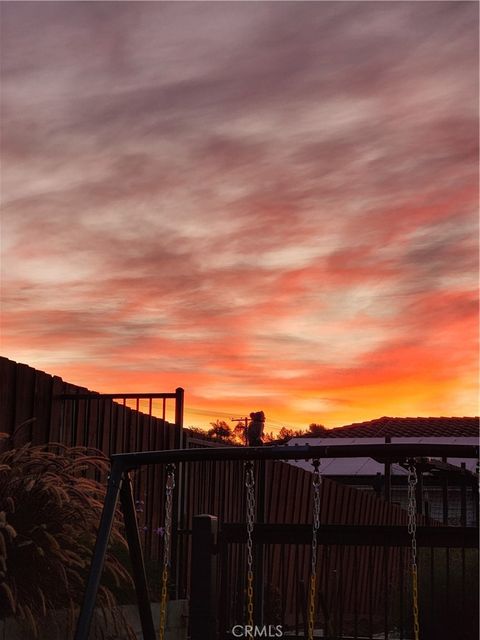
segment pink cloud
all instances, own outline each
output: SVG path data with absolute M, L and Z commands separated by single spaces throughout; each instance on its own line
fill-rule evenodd
M 71 4 L 6 3 L 3 28 L 2 106 L 5 134 L 2 155 L 4 185 L 3 344 L 6 355 L 52 371 L 95 389 L 186 386 L 193 407 L 226 411 L 261 402 L 279 422 L 327 421 L 331 424 L 406 409 L 448 413 L 460 405 L 476 369 L 475 305 L 478 265 L 476 206 L 478 199 L 478 111 L 477 6 L 471 3 L 302 3 L 245 3 L 198 7 L 193 3 Z M 306 412 L 306 408 L 320 406 L 321 416 Z

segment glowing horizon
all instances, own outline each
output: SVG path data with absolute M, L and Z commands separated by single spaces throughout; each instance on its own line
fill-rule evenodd
M 282 425 L 304 428 L 313 422 L 333 427 L 388 415 L 392 417 L 477 415 L 478 399 L 478 4 L 465 2 L 194 3 L 74 2 L 5 4 L 2 8 L 2 355 L 99 392 L 161 392 L 183 387 L 186 392 L 185 425 L 204 426 L 216 418 L 240 417 L 258 409 L 266 412 L 268 432 Z

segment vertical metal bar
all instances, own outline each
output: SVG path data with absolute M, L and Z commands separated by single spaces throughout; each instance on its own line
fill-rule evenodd
M 102 450 L 103 440 L 103 433 L 104 423 L 103 425 L 105 407 L 104 402 L 97 402 L 96 421 L 96 440 L 95 445 L 97 449 Z M 96 481 L 100 481 L 101 477 L 100 472 L 96 470 L 94 476 Z
M 295 586 L 295 598 L 294 602 L 295 624 L 295 633 L 298 637 L 299 629 L 299 604 L 298 600 L 299 592 L 298 584 L 299 568 L 299 545 L 295 543 L 294 560 L 295 569 L 294 574 L 295 578 L 294 582 Z
M 450 617 L 448 614 L 451 604 L 450 601 L 450 550 L 448 547 L 445 549 L 446 573 L 446 582 L 444 611 L 445 611 L 447 615 L 445 617 L 449 628 Z M 449 635 L 449 629 L 447 629 L 447 638 Z
M 388 597 L 389 591 L 388 570 L 389 552 L 389 548 L 384 544 L 383 551 L 384 575 L 384 636 L 385 640 L 388 640 L 389 634 L 389 618 L 388 613 L 389 601 Z
M 404 551 L 403 547 L 400 547 L 400 570 L 399 601 L 399 622 L 400 640 L 404 640 L 404 594 L 405 584 L 404 577 L 406 566 L 404 555 Z
M 155 631 L 151 608 L 143 555 L 137 521 L 132 486 L 129 474 L 125 474 L 120 494 L 122 509 L 124 514 L 125 532 L 130 554 L 132 569 L 143 636 L 144 640 L 155 640 Z
M 460 479 L 461 487 L 460 485 L 461 495 L 461 508 L 460 520 L 462 528 L 467 526 L 467 500 L 466 473 L 466 463 L 462 461 L 461 466 L 462 471 Z
M 182 464 L 178 462 L 176 475 L 177 479 L 174 494 L 174 503 L 177 507 L 173 510 L 172 525 L 172 557 L 174 560 L 174 565 L 172 573 L 174 577 L 174 589 L 175 599 L 179 598 L 181 568 L 180 564 L 180 553 L 181 547 L 178 534 L 179 524 L 181 520 L 182 500 L 183 489 L 182 482 Z M 183 446 L 183 426 L 184 404 L 184 390 L 180 387 L 176 389 L 175 408 L 175 432 L 174 447 L 180 450 Z M 164 413 L 165 411 L 165 397 L 164 399 Z
M 428 616 L 430 629 L 430 633 L 434 633 L 432 632 L 435 615 L 435 606 L 433 600 L 433 574 L 434 570 L 433 561 L 433 547 L 430 547 L 429 553 L 430 565 L 430 582 L 428 592 L 428 601 L 425 596 L 424 602 L 429 602 L 429 609 Z M 427 559 L 425 559 L 425 578 L 427 577 Z M 427 581 L 425 579 L 424 583 L 426 585 Z M 425 549 L 425 557 L 427 553 Z
M 353 576 L 354 598 L 354 608 L 353 613 L 354 617 L 353 620 L 354 638 L 357 639 L 358 637 L 358 548 L 355 544 L 354 548 L 353 567 Z
M 338 609 L 339 597 L 339 584 L 337 564 L 338 562 L 338 548 L 336 545 L 333 549 L 334 557 L 334 563 L 335 567 L 332 572 L 333 574 L 333 583 L 332 614 L 332 622 L 333 634 L 336 639 L 338 637 L 339 623 Z
M 344 602 L 344 576 L 343 578 L 344 562 L 345 546 L 341 544 L 340 548 L 339 559 L 337 565 L 339 568 L 339 574 L 338 597 L 337 603 L 338 613 L 338 623 L 337 632 L 340 638 L 343 636 L 343 632 Z
M 472 483 L 471 489 L 472 495 L 472 499 L 474 507 L 474 523 L 477 528 L 479 527 L 479 487 L 477 482 Z
M 114 463 L 110 475 L 98 532 L 97 538 L 91 563 L 89 575 L 86 590 L 77 625 L 75 636 L 75 640 L 87 640 L 88 636 L 98 590 L 104 565 L 108 542 L 113 524 L 118 499 L 123 479 L 123 468 L 119 463 Z
M 287 598 L 286 591 L 286 575 L 285 548 L 285 544 L 282 543 L 280 546 L 280 557 L 281 561 L 280 568 L 280 574 L 281 596 L 282 620 L 282 624 L 284 624 L 285 615 L 286 611 Z
M 140 426 L 140 401 L 137 397 L 135 407 L 135 431 L 134 435 L 135 441 L 135 451 L 144 450 L 142 444 L 142 440 Z M 140 486 L 139 489 L 140 491 Z
M 188 464 L 180 464 L 178 473 L 179 491 L 179 502 L 178 525 L 179 529 L 183 531 L 188 528 L 188 524 L 186 520 L 188 509 Z M 191 564 L 188 557 L 189 551 L 189 537 L 182 535 L 180 541 L 179 558 L 181 561 L 179 579 L 179 598 L 186 598 L 190 579 L 189 570 Z M 187 437 L 187 433 L 182 430 L 181 437 L 181 448 L 188 448 Z M 213 508 L 212 500 L 208 501 L 209 512 L 216 513 Z M 216 462 L 210 462 L 211 470 L 215 469 Z M 215 484 L 211 481 L 209 487 L 213 490 Z
M 182 483 L 182 464 L 178 462 L 176 474 L 176 484 L 174 490 L 174 507 L 172 515 L 172 548 L 171 555 L 173 563 L 172 571 L 172 575 L 174 582 L 173 588 L 174 598 L 178 600 L 180 591 L 181 561 L 181 542 L 179 533 L 181 516 L 181 506 L 183 490 Z
M 466 566 L 465 547 L 462 547 L 461 550 L 461 615 L 462 627 L 464 627 L 467 615 L 466 600 Z M 463 633 L 462 632 L 461 637 L 466 637 L 466 633 L 462 629 Z
M 389 503 L 391 502 L 391 462 L 385 462 L 384 475 L 385 473 L 385 501 Z M 391 443 L 391 437 L 386 435 L 385 439 L 385 443 L 387 444 Z
M 150 559 L 155 558 L 159 545 L 158 524 L 159 511 L 157 503 L 155 499 L 158 491 L 158 487 L 155 481 L 157 467 L 154 465 L 148 465 L 147 470 L 147 490 L 145 502 L 146 512 L 151 531 L 150 538 L 150 544 L 147 553 Z M 155 443 L 156 429 L 152 412 L 153 399 L 149 397 L 148 437 L 148 449 L 153 451 Z M 152 535 L 154 529 L 157 529 L 157 536 Z
M 122 422 L 123 424 L 123 431 L 122 435 L 123 437 L 121 446 L 123 452 L 129 451 L 129 439 L 127 436 L 127 405 L 126 398 L 123 398 L 122 404 L 123 408 Z
M 220 565 L 220 600 L 219 627 L 220 637 L 225 637 L 230 621 L 230 615 L 231 609 L 229 606 L 228 594 L 231 589 L 227 588 L 232 585 L 232 583 L 228 569 L 229 569 L 229 561 L 228 546 L 223 536 L 219 536 L 219 543 Z
M 176 395 L 175 410 L 175 424 L 180 431 L 183 427 L 184 409 L 184 389 L 180 387 L 175 390 Z
M 373 592 L 374 570 L 374 565 L 372 557 L 372 546 L 368 546 L 368 562 L 369 570 L 368 568 L 369 579 L 368 583 L 369 587 L 368 608 L 369 634 L 369 638 L 372 639 L 373 637 Z
M 302 620 L 303 634 L 305 638 L 308 636 L 308 629 L 307 618 L 308 614 L 307 609 L 307 602 L 305 584 L 304 580 L 300 580 L 298 585 L 300 606 L 300 610 L 302 614 Z
M 424 501 L 425 523 L 427 526 L 431 526 L 430 506 L 429 500 L 427 499 L 425 500 Z
M 331 563 L 331 544 L 327 545 L 323 545 L 322 564 L 323 589 L 319 594 L 319 602 L 321 606 L 324 618 L 324 624 L 328 637 L 330 634 L 332 621 L 332 617 L 331 613 L 332 609 L 332 602 L 330 585 L 331 581 L 330 577 L 331 571 L 330 567 Z
M 376 497 L 380 499 L 382 495 L 382 488 L 383 482 L 381 472 L 377 472 L 372 484 L 373 489 Z
M 111 455 L 117 453 L 116 446 L 116 437 L 115 439 L 113 424 L 114 426 L 114 413 L 116 410 L 116 403 L 112 400 L 110 401 L 109 422 L 109 454 Z
M 437 617 L 435 614 L 438 609 L 435 602 L 435 550 L 432 546 L 430 549 L 430 574 L 431 592 L 432 614 L 432 635 L 437 633 L 436 629 Z
M 216 551 L 218 524 L 218 518 L 211 515 L 198 515 L 193 517 L 192 536 L 192 564 L 190 598 L 190 612 L 191 640 L 216 640 L 217 636 L 217 560 Z
M 130 434 L 130 438 L 129 451 L 143 451 L 140 424 L 140 398 L 135 398 L 135 404 L 134 415 L 130 417 L 130 425 L 131 429 Z M 141 467 L 135 477 L 135 487 L 132 486 L 136 500 L 140 501 L 145 497 L 145 491 L 144 484 L 146 471 L 145 467 Z M 145 527 L 143 536 L 144 548 L 145 550 L 147 547 L 147 537 L 148 533 Z M 147 525 L 148 520 L 145 512 L 146 508 L 145 503 L 143 506 L 144 514 L 144 524 Z
M 423 512 L 423 474 L 420 470 L 420 472 L 418 472 L 418 482 L 416 488 L 416 497 L 417 513 L 422 514 Z
M 442 493 L 443 515 L 443 524 L 448 526 L 448 477 L 445 473 L 442 480 Z M 442 461 L 446 463 L 448 458 L 444 457 L 443 456 Z

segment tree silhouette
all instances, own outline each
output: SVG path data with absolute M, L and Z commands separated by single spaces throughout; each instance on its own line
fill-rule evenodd
M 213 437 L 230 442 L 234 441 L 234 436 L 232 428 L 225 421 L 216 419 L 218 420 L 210 423 L 211 427 L 206 433 L 211 437 Z
M 237 423 L 233 428 L 233 435 L 234 441 L 239 443 L 241 444 L 245 444 L 246 440 L 246 428 L 245 423 L 243 420 L 238 422 Z
M 307 436 L 319 437 L 326 434 L 328 430 L 325 426 L 315 423 L 310 424 L 308 429 L 296 429 L 289 427 L 283 426 L 278 433 L 270 432 L 264 434 L 264 442 L 282 444 L 295 437 L 309 437 Z
M 320 424 L 315 423 L 311 423 L 309 427 L 307 434 L 311 434 L 315 436 L 321 436 L 326 434 L 327 430 L 325 426 Z

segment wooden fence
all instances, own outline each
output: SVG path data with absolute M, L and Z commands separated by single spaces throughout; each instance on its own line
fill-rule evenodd
M 58 443 L 68 446 L 82 446 L 100 450 L 107 456 L 117 453 L 139 450 L 161 450 L 182 447 L 182 431 L 179 425 L 168 421 L 166 417 L 176 417 L 176 407 L 167 407 L 167 402 L 173 405 L 176 394 L 153 394 L 147 399 L 126 400 L 129 394 L 118 394 L 118 402 L 82 387 L 65 382 L 63 379 L 1 357 L 0 362 L 0 432 L 9 436 L 0 440 L 1 450 L 19 447 L 29 442 L 35 445 Z M 158 558 L 160 544 L 159 536 L 154 533 L 161 527 L 163 515 L 161 492 L 164 480 L 163 468 L 155 466 L 138 475 L 134 485 L 140 511 L 148 516 L 149 528 L 143 534 L 147 557 Z M 160 417 L 153 415 L 153 397 L 162 395 L 158 400 Z M 135 408 L 128 406 L 127 402 L 133 404 Z M 145 502 L 142 496 L 149 496 Z M 139 410 L 144 405 L 144 411 Z
M 68 446 L 83 446 L 97 448 L 107 455 L 153 447 L 165 450 L 179 445 L 178 426 L 165 420 L 165 399 L 163 403 L 163 418 L 153 415 L 151 403 L 150 410 L 140 410 L 140 394 L 136 396 L 136 408 L 128 406 L 126 399 L 130 394 L 120 394 L 116 396 L 123 404 L 88 389 L 65 382 L 61 378 L 0 357 L 0 431 L 7 434 L 9 438 L 2 446 L 17 447 L 29 442 L 33 444 L 43 444 L 49 442 L 59 442 Z M 150 394 L 150 399 L 153 395 L 174 397 L 175 393 L 167 394 Z M 176 415 L 173 409 L 171 415 Z

